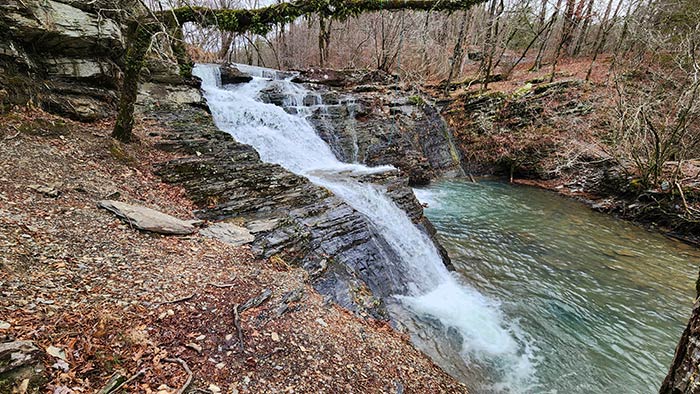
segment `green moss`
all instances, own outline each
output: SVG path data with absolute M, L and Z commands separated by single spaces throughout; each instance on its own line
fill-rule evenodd
M 109 146 L 109 152 L 112 157 L 119 162 L 126 165 L 132 165 L 138 161 L 124 149 L 123 145 L 116 141 L 112 141 Z
M 304 15 L 316 14 L 322 17 L 341 20 L 357 16 L 365 12 L 407 9 L 429 11 L 442 11 L 451 12 L 470 8 L 472 5 L 480 3 L 485 0 L 447 0 L 437 1 L 415 0 L 299 0 L 291 2 L 275 4 L 270 6 L 257 9 L 212 9 L 204 7 L 182 7 L 163 12 L 160 16 L 174 23 L 173 14 L 179 23 L 194 22 L 202 26 L 216 26 L 222 30 L 241 33 L 249 31 L 258 34 L 267 34 L 274 26 L 289 23 Z
M 31 121 L 22 123 L 18 128 L 18 131 L 23 134 L 46 137 L 56 137 L 66 135 L 70 133 L 70 128 L 66 122 L 62 120 L 51 120 L 39 118 Z
M 533 84 L 528 82 L 524 85 L 513 92 L 512 96 L 517 99 L 522 97 L 526 95 L 531 92 L 533 88 Z
M 414 96 L 410 96 L 408 99 L 408 103 L 415 106 L 421 106 L 425 104 L 425 102 L 421 96 L 415 95 Z

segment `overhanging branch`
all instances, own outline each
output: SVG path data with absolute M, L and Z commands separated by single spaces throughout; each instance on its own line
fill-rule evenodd
M 289 23 L 304 15 L 318 14 L 324 17 L 342 20 L 368 12 L 403 10 L 430 11 L 437 11 L 450 12 L 467 9 L 476 4 L 484 2 L 486 0 L 296 0 L 286 3 L 281 3 L 257 9 L 213 9 L 205 7 L 182 7 L 162 12 L 161 17 L 166 21 L 183 23 L 192 22 L 204 27 L 217 27 L 222 30 L 239 33 L 249 32 L 264 34 L 270 31 L 274 26 Z

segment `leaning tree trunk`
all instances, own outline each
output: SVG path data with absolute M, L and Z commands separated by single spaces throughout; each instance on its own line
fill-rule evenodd
M 203 27 L 216 27 L 221 30 L 236 33 L 251 32 L 257 34 L 267 34 L 277 25 L 289 23 L 302 16 L 316 14 L 321 18 L 344 19 L 368 12 L 402 10 L 442 11 L 451 12 L 467 9 L 486 0 L 327 0 L 323 1 L 313 0 L 297 0 L 289 2 L 281 3 L 257 9 L 217 9 L 189 6 L 158 12 L 156 18 L 151 16 L 134 22 L 127 37 L 126 67 L 121 93 L 118 118 L 112 136 L 126 142 L 133 140 L 134 108 L 138 91 L 138 80 L 153 33 L 161 28 L 161 20 L 167 27 L 177 27 L 188 22 L 196 23 Z
M 678 345 L 669 371 L 659 391 L 660 394 L 700 394 L 700 379 L 696 379 L 700 373 L 700 276 L 696 284 L 697 296 L 689 322 L 682 335 Z
M 119 105 L 119 111 L 115 126 L 111 137 L 123 142 L 128 143 L 133 140 L 134 112 L 134 108 L 138 93 L 138 89 L 139 77 L 145 61 L 145 56 L 150 46 L 153 34 L 159 27 L 159 23 L 151 21 L 149 23 L 137 21 L 130 26 L 127 32 L 127 48 L 125 59 L 124 77 L 122 83 Z

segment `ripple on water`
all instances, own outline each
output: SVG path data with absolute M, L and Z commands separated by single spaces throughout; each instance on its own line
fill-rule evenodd
M 476 387 L 473 392 L 589 393 L 597 392 L 644 393 L 657 391 L 667 369 L 691 308 L 696 270 L 695 264 L 700 258 L 697 250 L 636 226 L 592 211 L 581 204 L 542 190 L 487 181 L 477 185 L 456 180 L 442 182 L 425 189 L 415 190 L 419 200 L 428 204 L 426 214 L 434 224 L 458 271 L 475 290 L 497 301 L 505 321 L 516 321 L 521 336 L 530 340 L 536 378 L 526 390 L 508 387 L 508 380 L 498 385 Z M 497 374 L 505 372 L 476 366 L 478 371 Z M 475 320 L 473 330 L 482 329 Z M 475 364 L 486 362 L 474 357 Z

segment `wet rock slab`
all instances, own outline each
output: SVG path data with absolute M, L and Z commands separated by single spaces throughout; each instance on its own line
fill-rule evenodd
M 241 71 L 233 65 L 225 65 L 220 68 L 221 74 L 221 82 L 223 85 L 230 84 L 237 84 L 250 82 L 253 78 L 253 77 Z

